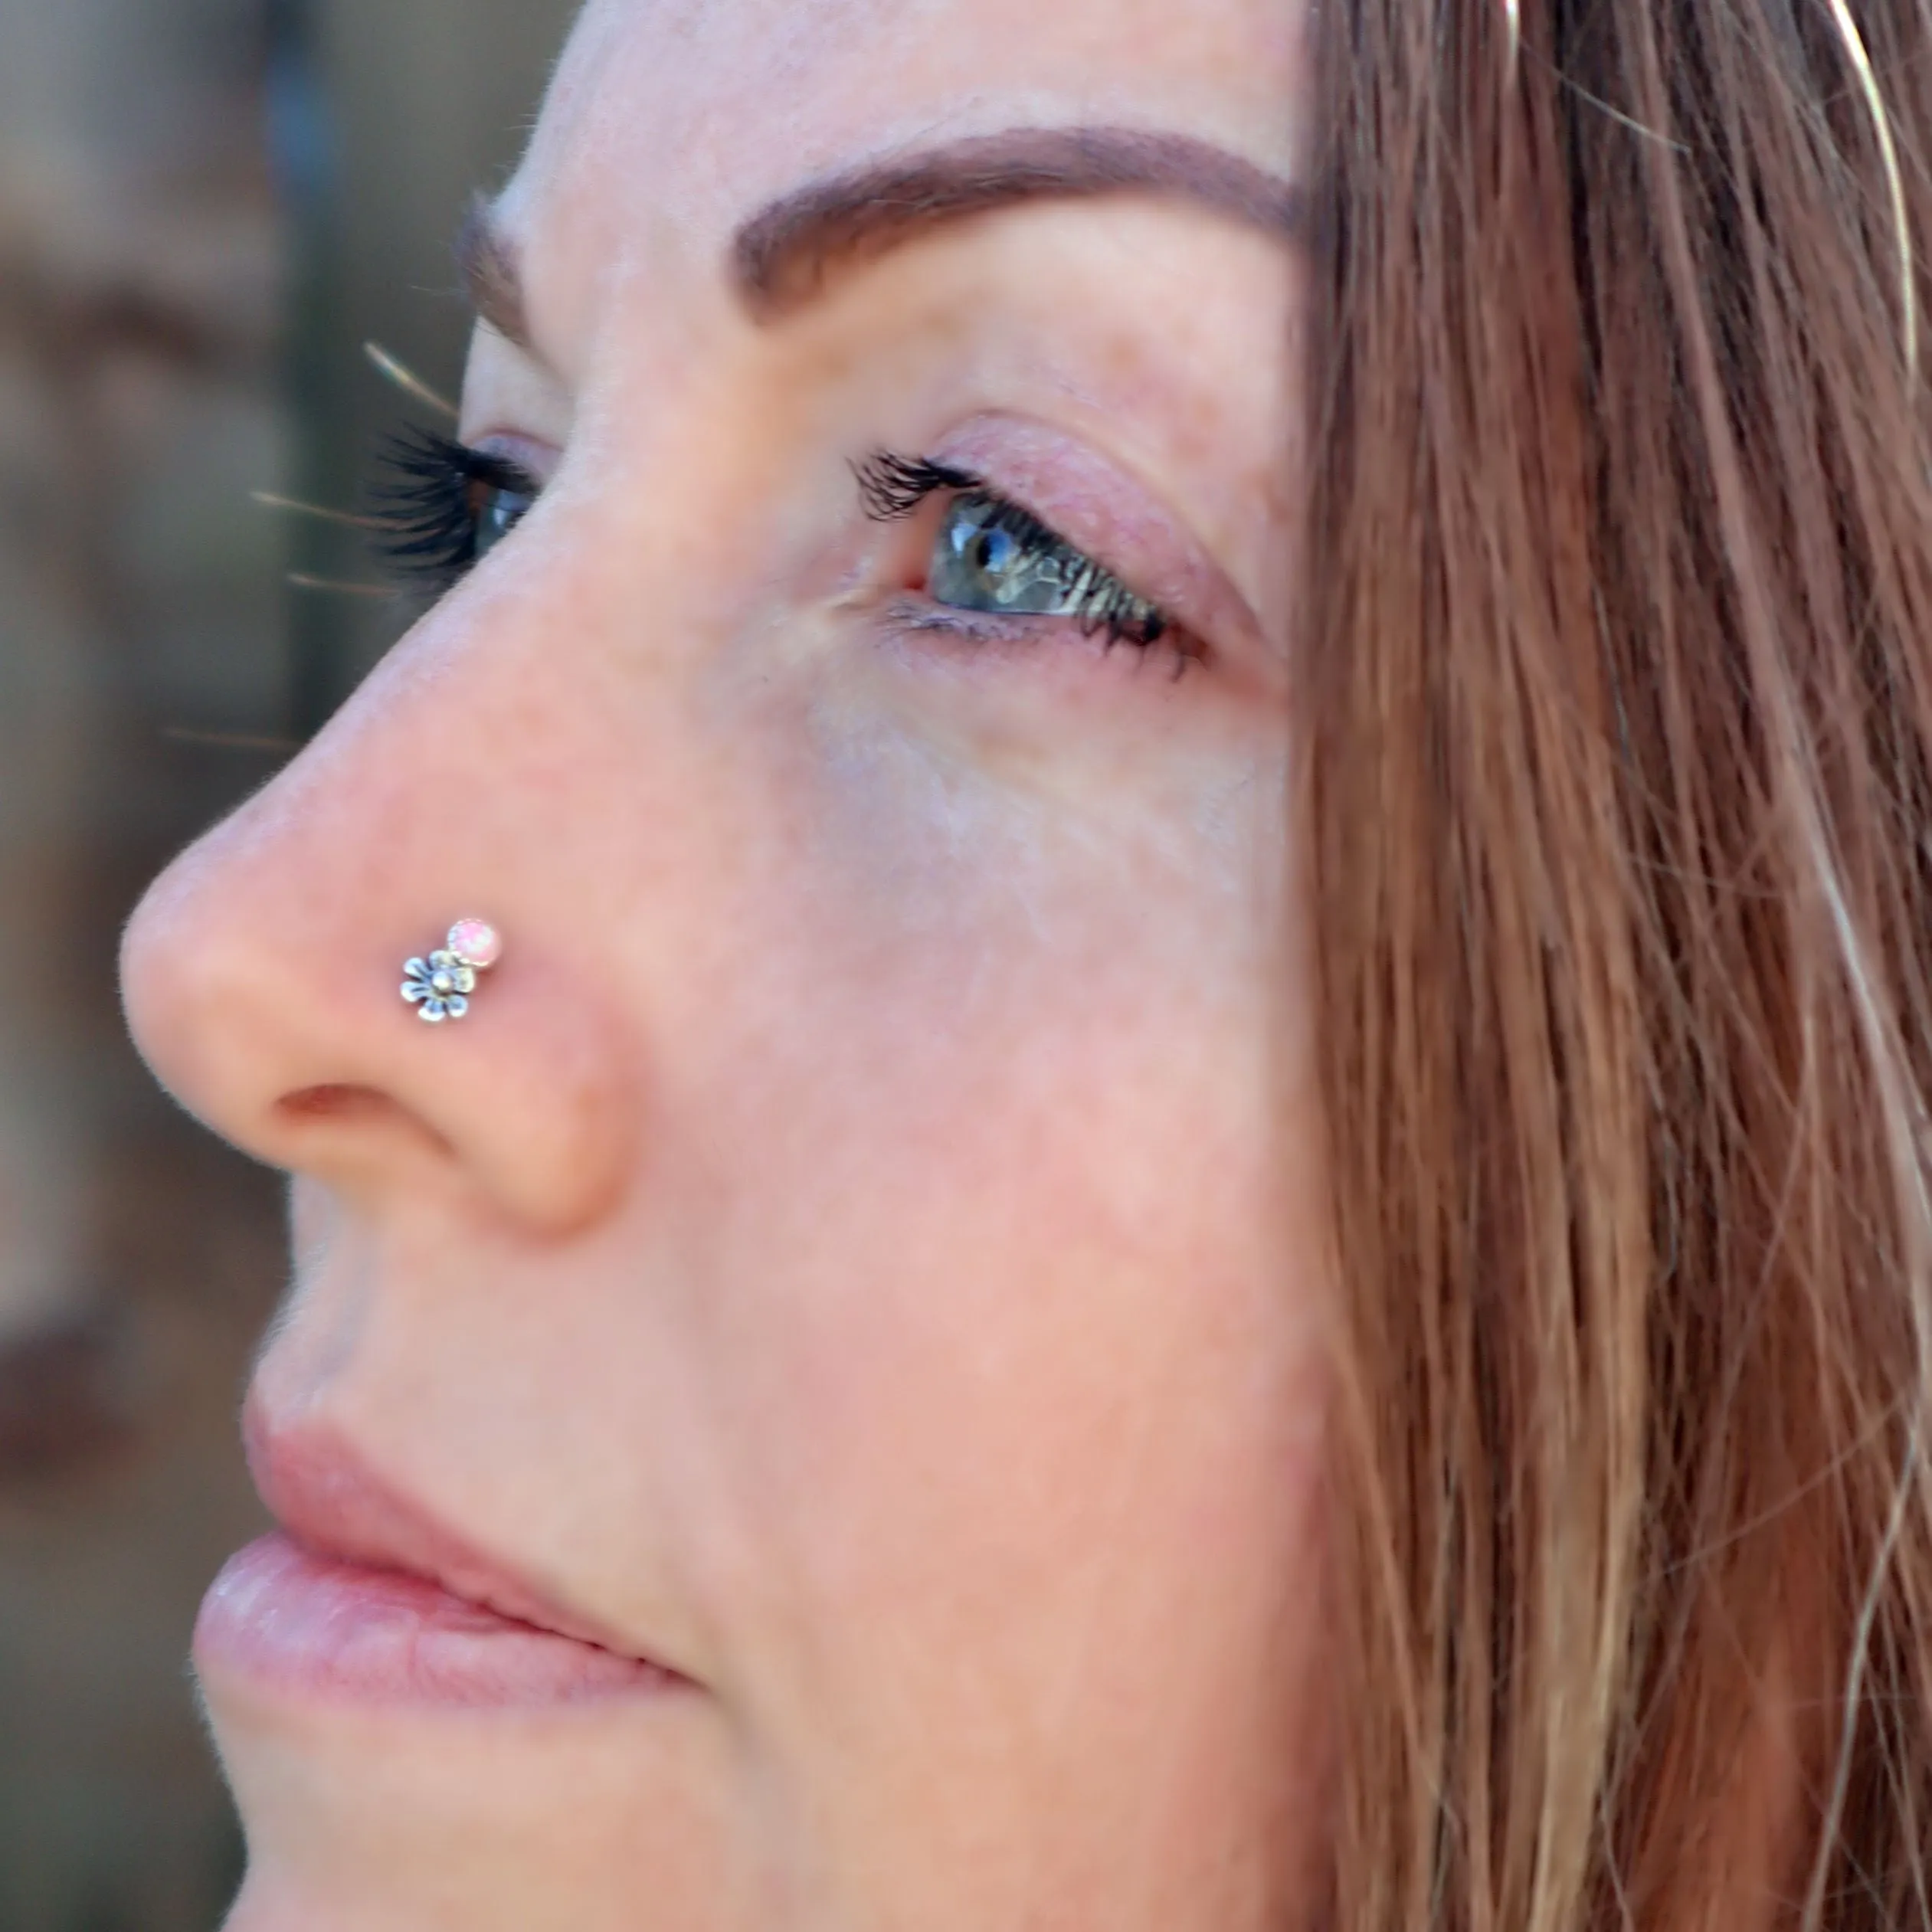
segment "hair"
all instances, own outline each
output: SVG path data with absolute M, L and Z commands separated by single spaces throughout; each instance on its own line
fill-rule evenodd
M 1923 318 L 1932 311 L 1932 0 L 1350 0 L 1323 6 L 1308 624 L 1301 675 L 1325 1088 L 1345 1321 L 1334 1536 L 1342 1737 L 1331 1915 L 1339 1932 L 1555 1932 L 1932 1926 L 1932 1484 L 1926 1432 L 1932 1369 L 1932 524 Z

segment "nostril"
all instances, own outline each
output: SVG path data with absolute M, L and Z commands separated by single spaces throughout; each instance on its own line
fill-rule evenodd
M 329 1140 L 345 1131 L 354 1141 L 378 1135 L 392 1139 L 399 1133 L 419 1145 L 427 1143 L 437 1154 L 453 1157 L 456 1151 L 449 1140 L 431 1122 L 381 1089 L 349 1083 L 323 1083 L 290 1091 L 273 1103 L 276 1116 L 284 1125 L 304 1134 L 304 1145 L 312 1155 L 323 1132 Z M 291 1147 L 283 1158 L 285 1164 L 300 1167 L 306 1164 L 302 1150 Z
M 278 1112 L 293 1122 L 324 1122 L 346 1124 L 395 1114 L 395 1103 L 376 1089 L 352 1085 L 324 1084 L 303 1089 L 282 1096 L 276 1104 Z

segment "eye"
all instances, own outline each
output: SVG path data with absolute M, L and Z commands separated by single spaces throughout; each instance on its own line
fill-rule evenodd
M 1163 611 L 1033 515 L 971 473 L 928 460 L 881 453 L 858 467 L 861 493 L 868 514 L 882 522 L 910 517 L 929 496 L 945 494 L 928 564 L 926 593 L 935 604 L 961 611 L 1066 617 L 1090 634 L 1105 630 L 1110 642 L 1127 641 L 1144 649 L 1161 640 L 1171 627 Z
M 393 438 L 380 459 L 385 480 L 372 492 L 380 526 L 378 547 L 400 573 L 440 594 L 454 587 L 486 555 L 512 531 L 533 505 L 541 486 L 524 469 L 503 457 L 419 430 Z

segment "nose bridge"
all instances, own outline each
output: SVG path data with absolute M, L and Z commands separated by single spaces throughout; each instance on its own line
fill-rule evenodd
M 608 1209 L 628 1172 L 641 1089 L 624 1012 L 593 951 L 572 944 L 573 865 L 610 709 L 584 695 L 597 667 L 568 660 L 580 635 L 556 572 L 529 555 L 521 573 L 493 571 L 454 594 L 392 653 L 316 741 L 260 794 L 175 862 L 137 909 L 123 943 L 123 994 L 135 1040 L 163 1083 L 212 1128 L 257 1158 L 355 1190 L 382 1190 L 409 1174 L 445 1187 L 479 1190 L 497 1210 L 542 1232 L 568 1231 Z M 459 1021 L 426 1026 L 401 996 L 404 960 L 440 946 L 453 922 L 474 915 L 497 927 L 504 950 Z

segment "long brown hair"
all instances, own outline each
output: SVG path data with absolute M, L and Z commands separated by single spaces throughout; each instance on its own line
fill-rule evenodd
M 1338 1543 L 1344 1739 L 1333 1919 L 1340 1932 L 1932 1926 L 1932 509 L 1925 391 L 1932 372 L 1932 0 L 1325 0 L 1314 486 L 1304 681 L 1324 1063 L 1347 1318 Z

